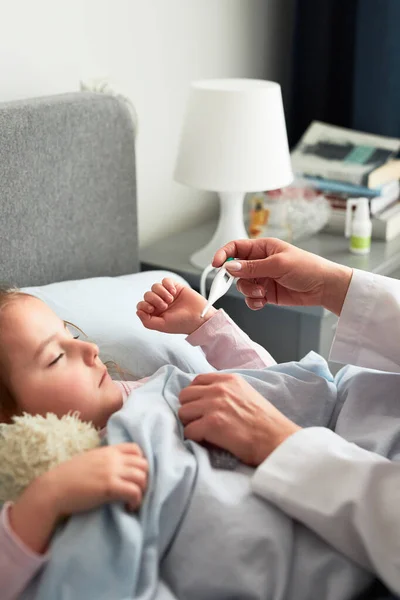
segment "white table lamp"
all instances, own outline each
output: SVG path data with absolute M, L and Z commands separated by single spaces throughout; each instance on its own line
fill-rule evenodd
M 217 228 L 209 243 L 190 257 L 191 263 L 202 269 L 210 263 L 216 250 L 230 240 L 248 237 L 243 221 L 243 203 L 245 193 L 277 189 L 287 185 L 293 180 L 280 85 L 269 81 L 245 79 L 216 79 L 193 82 L 182 131 L 174 176 L 176 180 L 194 188 L 218 192 L 220 197 L 220 216 Z

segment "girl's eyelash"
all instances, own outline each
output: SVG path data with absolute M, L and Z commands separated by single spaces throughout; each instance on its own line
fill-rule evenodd
M 73 335 L 73 339 L 76 339 L 74 340 L 79 339 L 80 336 L 78 335 L 74 336 Z
M 63 355 L 64 357 L 64 353 L 61 353 L 58 357 L 49 364 L 49 367 L 52 366 L 58 362 Z

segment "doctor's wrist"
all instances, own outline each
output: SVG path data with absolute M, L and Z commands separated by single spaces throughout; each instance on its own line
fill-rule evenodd
M 344 265 L 337 264 L 327 260 L 327 266 L 325 276 L 322 299 L 322 306 L 338 316 L 340 316 L 341 312 L 352 277 L 353 272 L 351 268 Z
M 288 419 L 285 419 L 286 422 L 282 423 L 273 431 L 269 430 L 265 436 L 261 439 L 255 436 L 254 442 L 253 461 L 253 466 L 256 468 L 262 464 L 281 444 L 294 434 L 302 429 L 302 428 Z

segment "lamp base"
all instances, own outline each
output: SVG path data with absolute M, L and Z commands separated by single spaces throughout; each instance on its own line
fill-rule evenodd
M 220 216 L 217 228 L 210 241 L 202 248 L 194 253 L 190 258 L 190 263 L 202 270 L 211 263 L 216 251 L 230 241 L 238 239 L 248 238 L 243 219 L 243 209 L 244 193 L 228 193 L 224 192 L 219 194 L 220 200 Z

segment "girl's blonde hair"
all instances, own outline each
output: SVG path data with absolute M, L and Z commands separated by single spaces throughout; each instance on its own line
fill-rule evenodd
M 6 377 L 7 369 L 5 362 L 5 354 L 0 341 L 0 421 L 9 421 L 14 414 L 17 414 L 18 410 L 17 404 L 9 385 Z M 2 312 L 7 305 L 21 297 L 28 296 L 15 287 L 6 287 L 0 286 L 0 338 L 1 336 L 1 328 Z
M 18 405 L 7 380 L 7 366 L 5 363 L 5 355 L 2 351 L 1 338 L 1 322 L 3 309 L 12 302 L 24 297 L 36 297 L 21 291 L 15 287 L 2 287 L 0 284 L 0 422 L 10 421 L 13 416 L 18 414 Z M 118 364 L 111 360 L 104 363 L 110 375 L 114 379 L 126 379 L 129 374 L 128 372 L 120 368 Z M 83 330 L 71 322 L 64 320 L 64 323 L 72 327 L 78 331 L 85 337 L 87 337 Z

